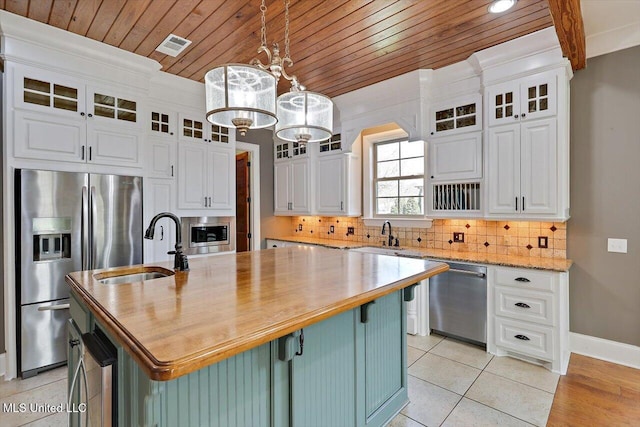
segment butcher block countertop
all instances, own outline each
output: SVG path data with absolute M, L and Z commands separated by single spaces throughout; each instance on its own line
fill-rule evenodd
M 351 309 L 447 270 L 447 264 L 423 260 L 335 250 L 318 247 L 287 247 L 275 249 L 190 259 L 190 271 L 148 281 L 111 285 L 102 284 L 95 278 L 118 273 L 127 274 L 140 270 L 143 265 L 70 273 L 66 279 L 72 290 L 153 380 L 171 380 L 288 334 L 296 330 Z M 156 266 L 171 269 L 172 263 L 154 263 L 145 267 Z
M 402 248 L 398 248 L 399 252 L 404 251 L 412 256 L 426 258 L 496 265 L 511 267 L 529 268 L 534 269 L 562 272 L 569 271 L 573 262 L 569 259 L 531 257 L 474 252 L 467 252 L 439 249 L 408 247 Z M 285 237 L 267 237 L 267 239 L 295 243 L 310 244 L 337 249 L 353 249 L 374 246 L 361 242 L 347 241 L 330 239 L 295 236 L 289 236 Z

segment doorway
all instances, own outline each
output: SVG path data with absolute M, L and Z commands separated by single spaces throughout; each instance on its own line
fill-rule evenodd
M 241 142 L 236 142 L 236 149 L 236 252 L 242 252 L 260 249 L 260 185 L 259 178 L 260 174 L 259 163 L 260 159 L 259 152 L 260 147 L 256 144 Z

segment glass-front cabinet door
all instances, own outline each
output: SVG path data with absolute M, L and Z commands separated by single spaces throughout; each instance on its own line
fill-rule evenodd
M 474 131 L 482 129 L 482 117 L 481 112 L 482 108 L 481 95 L 477 94 L 460 98 L 440 104 L 434 105 L 432 109 L 430 125 L 431 125 L 430 135 L 434 136 L 447 135 L 464 132 Z
M 491 86 L 488 90 L 489 112 L 489 126 L 506 124 L 556 115 L 557 92 L 556 73 L 552 71 L 536 74 L 526 78 Z

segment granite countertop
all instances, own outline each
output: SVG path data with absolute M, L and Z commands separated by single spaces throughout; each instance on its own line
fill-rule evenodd
M 562 272 L 569 271 L 573 261 L 569 259 L 541 258 L 542 257 L 527 257 L 510 255 L 488 254 L 469 252 L 463 252 L 447 250 L 409 247 L 394 248 L 399 250 L 399 252 L 405 251 L 412 256 L 418 256 L 424 258 L 432 258 L 444 260 L 458 261 L 514 267 L 527 268 Z M 375 246 L 360 242 L 293 236 L 288 236 L 284 237 L 268 237 L 266 239 L 297 243 L 311 244 L 336 249 L 351 249 Z
M 151 280 L 113 285 L 102 284 L 98 280 L 107 277 L 150 271 L 172 270 L 168 262 L 71 273 L 65 277 L 72 290 L 100 322 L 134 359 L 152 380 L 171 380 L 283 336 L 294 331 L 404 288 L 448 269 L 446 264 L 428 260 L 381 256 L 375 254 L 333 250 L 317 247 L 286 247 L 277 249 L 228 254 L 190 260 L 190 271 Z

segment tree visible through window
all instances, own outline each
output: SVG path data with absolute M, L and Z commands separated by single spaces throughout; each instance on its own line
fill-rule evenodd
M 376 215 L 421 216 L 424 214 L 424 141 L 410 142 L 406 140 L 394 141 L 379 142 L 374 145 L 375 167 L 374 173 L 375 199 L 376 204 L 375 211 Z

